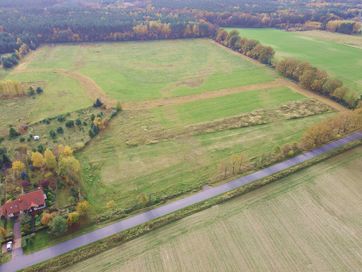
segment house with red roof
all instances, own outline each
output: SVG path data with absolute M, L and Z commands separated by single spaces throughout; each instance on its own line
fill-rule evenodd
M 46 208 L 46 196 L 41 188 L 37 190 L 28 193 L 20 196 L 15 200 L 7 202 L 2 206 L 0 208 L 0 218 L 11 218 L 18 215 L 22 213 L 29 213 Z

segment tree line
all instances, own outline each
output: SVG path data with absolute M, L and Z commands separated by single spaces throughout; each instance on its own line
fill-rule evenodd
M 36 37 L 32 35 L 28 34 L 19 34 L 21 35 L 5 32 L 3 27 L 0 26 L 0 65 L 7 69 L 11 68 L 18 64 L 19 60 L 25 56 L 30 50 L 34 50 L 38 47 L 39 43 Z
M 304 151 L 308 151 L 343 137 L 349 134 L 362 129 L 362 109 L 356 109 L 355 111 L 340 113 L 334 116 L 319 122 L 306 129 L 299 141 L 292 143 L 276 147 L 273 151 L 265 153 L 258 157 L 251 159 L 241 154 L 233 155 L 220 163 L 215 177 L 215 181 L 223 180 L 229 178 L 251 171 L 264 168 L 271 165 L 289 158 L 296 156 Z
M 332 32 L 336 32 L 345 34 L 349 34 L 349 35 L 353 34 L 357 34 L 361 32 L 361 30 L 362 26 L 360 22 L 353 21 L 337 20 L 331 20 L 333 21 L 329 21 L 326 25 L 326 30 Z
M 219 29 L 216 36 L 215 40 L 219 43 L 230 48 L 235 51 L 239 52 L 264 64 L 271 65 L 273 57 L 275 53 L 272 47 L 262 45 L 258 40 L 248 39 L 244 37 L 242 38 L 237 30 L 233 30 L 228 33 L 225 29 Z
M 348 112 L 342 113 L 328 119 L 322 121 L 312 126 L 306 130 L 299 144 L 300 148 L 304 150 L 310 150 L 316 147 L 320 146 L 329 142 L 335 140 L 351 133 L 362 129 L 362 109 L 357 109 L 352 112 Z
M 326 72 L 317 68 L 312 66 L 310 63 L 290 58 L 288 58 L 277 62 L 276 67 L 277 71 L 282 74 L 282 75 L 299 83 L 305 88 L 309 90 L 328 97 L 332 99 L 346 107 L 351 108 L 356 108 L 358 105 L 361 98 L 357 93 L 353 92 L 343 85 L 343 82 L 337 79 L 333 78 Z

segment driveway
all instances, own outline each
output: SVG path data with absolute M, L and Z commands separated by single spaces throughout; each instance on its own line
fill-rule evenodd
M 13 227 L 14 242 L 12 255 L 12 259 L 23 255 L 23 250 L 21 244 L 22 237 L 21 232 L 21 230 L 20 217 L 17 217 Z
M 75 238 L 28 255 L 23 255 L 17 256 L 7 263 L 0 266 L 0 271 L 13 272 L 44 261 L 105 238 L 120 232 L 142 224 L 152 220 L 182 209 L 222 194 L 271 175 L 316 157 L 333 150 L 353 141 L 362 139 L 362 131 L 350 135 L 342 139 L 330 143 L 321 147 L 269 167 L 256 172 L 221 185 L 204 190 L 195 194 L 148 211 L 119 221 L 107 226 L 88 233 Z

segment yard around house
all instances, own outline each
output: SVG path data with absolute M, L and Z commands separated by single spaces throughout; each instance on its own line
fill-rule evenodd
M 290 32 L 274 29 L 238 29 L 240 35 L 251 39 L 255 39 L 266 45 L 272 46 L 276 52 L 276 59 L 287 57 L 291 57 L 309 62 L 313 65 L 325 70 L 335 77 L 343 81 L 347 87 L 362 95 L 362 63 L 361 59 L 362 53 L 362 37 L 342 34 L 319 31 Z
M 229 167 L 233 158 L 242 156 L 254 161 L 286 144 L 293 144 L 301 138 L 305 129 L 318 122 L 335 114 L 334 110 L 294 89 L 273 70 L 255 63 L 208 40 L 201 39 L 165 41 L 52 45 L 46 45 L 31 54 L 25 61 L 12 71 L 6 72 L 3 78 L 24 81 L 39 81 L 44 87 L 44 93 L 36 98 L 25 97 L 0 101 L 0 112 L 8 112 L 12 108 L 13 114 L 8 118 L 0 117 L 1 132 L 7 133 L 9 124 L 32 122 L 70 112 L 70 116 L 78 117 L 75 111 L 89 107 L 98 96 L 110 102 L 120 101 L 125 106 L 123 111 L 111 120 L 108 127 L 76 155 L 82 165 L 82 192 L 91 205 L 91 219 L 113 218 L 112 213 L 141 209 L 140 196 L 145 195 L 155 203 L 195 191 L 201 190 L 204 186 L 222 182 L 224 178 L 220 176 L 225 166 Z M 31 250 L 37 250 L 59 241 L 44 232 L 35 236 Z M 71 135 L 78 130 L 66 129 L 60 143 L 71 145 L 87 135 Z M 60 207 L 67 205 L 67 195 L 61 194 L 55 204 Z M 56 121 L 50 125 L 56 127 Z M 42 131 L 47 131 L 42 125 Z
M 360 197 L 362 193 L 362 185 L 360 178 L 362 174 L 362 146 L 351 150 L 230 201 L 195 214 L 144 235 L 136 239 L 67 268 L 63 270 L 68 272 L 93 270 L 106 272 L 117 271 L 233 271 L 237 270 L 256 271 L 326 271 L 357 271 L 362 265 L 361 255 L 362 251 L 362 229 Z

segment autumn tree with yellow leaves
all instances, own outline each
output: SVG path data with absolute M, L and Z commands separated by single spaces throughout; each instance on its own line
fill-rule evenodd
M 41 168 L 43 167 L 45 163 L 44 156 L 39 152 L 33 152 L 31 156 L 31 161 L 33 166 L 37 168 Z
M 13 162 L 12 165 L 12 171 L 16 174 L 18 174 L 25 170 L 25 164 L 22 162 L 18 160 L 17 160 Z
M 46 150 L 44 153 L 44 158 L 45 164 L 47 168 L 47 169 L 52 170 L 56 169 L 57 165 L 57 163 L 56 158 L 54 154 L 51 150 L 47 149 Z

